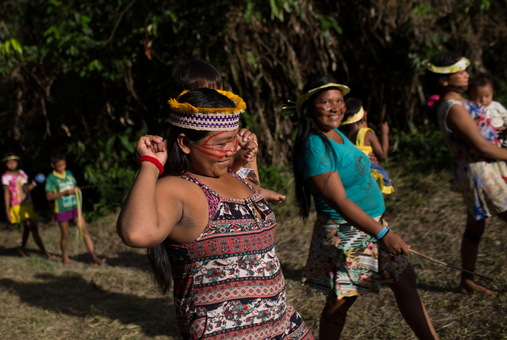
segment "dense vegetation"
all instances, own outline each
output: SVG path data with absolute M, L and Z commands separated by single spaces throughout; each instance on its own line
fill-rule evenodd
M 242 122 L 260 136 L 262 164 L 280 167 L 289 165 L 296 117 L 283 116 L 278 108 L 288 99 L 296 99 L 307 79 L 316 73 L 332 73 L 353 89 L 351 95 L 362 98 L 373 122 L 387 120 L 394 129 L 398 141 L 408 141 L 411 149 L 400 145 L 400 150 L 412 153 L 415 159 L 421 157 L 419 149 L 423 146 L 427 155 L 441 146 L 432 132 L 431 119 L 424 108 L 425 98 L 422 61 L 443 50 L 452 49 L 471 57 L 473 70 L 490 70 L 495 76 L 497 95 L 505 95 L 507 72 L 503 61 L 507 59 L 507 11 L 504 0 L 417 0 L 364 0 L 343 2 L 307 0 L 234 1 L 108 0 L 26 1 L 3 1 L 0 10 L 0 72 L 2 76 L 0 106 L 0 151 L 13 150 L 22 154 L 25 169 L 33 172 L 49 170 L 48 155 L 54 149 L 66 150 L 70 155 L 68 164 L 95 189 L 95 208 L 105 210 L 118 205 L 135 173 L 134 145 L 137 136 L 146 132 L 159 133 L 167 112 L 166 100 L 173 94 L 171 87 L 171 68 L 180 60 L 202 58 L 216 66 L 223 74 L 227 87 L 243 96 L 249 108 Z

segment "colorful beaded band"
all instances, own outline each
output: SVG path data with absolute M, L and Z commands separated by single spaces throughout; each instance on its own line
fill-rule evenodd
M 157 158 L 150 156 L 146 155 L 141 157 L 138 159 L 138 165 L 139 165 L 144 161 L 146 161 L 156 165 L 159 170 L 159 177 L 164 172 L 164 168 L 163 166 Z

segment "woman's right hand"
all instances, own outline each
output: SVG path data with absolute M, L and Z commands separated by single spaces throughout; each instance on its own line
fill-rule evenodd
M 140 138 L 138 142 L 136 147 L 136 151 L 139 157 L 145 156 L 149 156 L 154 157 L 159 160 L 162 165 L 165 165 L 168 157 L 167 150 L 165 142 L 163 138 L 159 136 L 149 135 L 145 135 Z
M 385 251 L 391 255 L 409 255 L 410 246 L 407 245 L 400 236 L 391 231 L 390 231 L 379 241 L 383 247 Z

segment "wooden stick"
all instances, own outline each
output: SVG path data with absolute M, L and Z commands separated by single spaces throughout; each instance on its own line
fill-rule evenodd
M 456 269 L 466 273 L 473 274 L 488 280 L 492 281 L 495 280 L 491 278 L 474 272 L 466 270 L 462 268 L 456 266 L 450 265 L 446 263 L 432 258 L 428 256 L 418 252 L 412 249 L 409 249 L 410 252 L 414 254 L 432 261 L 450 268 Z

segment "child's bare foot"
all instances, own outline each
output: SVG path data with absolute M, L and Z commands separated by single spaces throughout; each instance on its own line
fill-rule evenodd
M 462 293 L 468 294 L 466 293 L 476 292 L 487 295 L 495 295 L 499 293 L 496 291 L 491 290 L 476 283 L 473 280 L 469 279 L 465 279 L 467 280 L 463 280 L 460 284 L 459 289 Z
M 70 265 L 74 264 L 74 262 L 70 260 L 67 256 L 63 257 L 62 256 L 62 260 L 64 264 L 65 265 Z
M 26 258 L 27 259 L 30 257 L 25 253 L 25 249 L 23 248 L 19 248 L 18 251 L 22 257 Z
M 97 264 L 102 264 L 107 261 L 105 260 L 107 259 L 102 259 L 95 256 L 93 258 L 93 262 Z
M 55 259 L 55 256 L 46 251 L 45 254 L 49 260 L 51 260 Z

